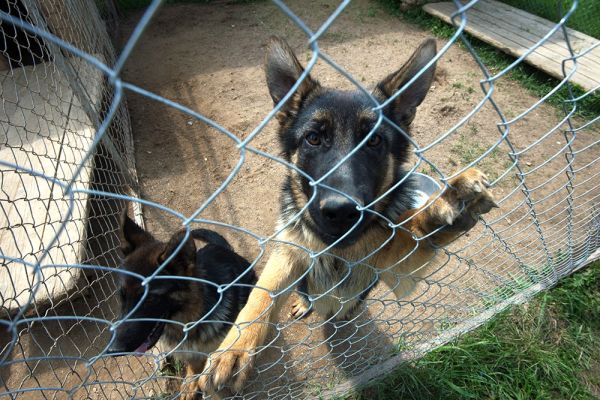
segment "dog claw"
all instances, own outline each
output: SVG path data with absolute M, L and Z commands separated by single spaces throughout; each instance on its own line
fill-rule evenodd
M 453 217 L 450 215 L 449 214 L 446 218 L 446 224 L 448 225 L 452 225 L 453 221 Z

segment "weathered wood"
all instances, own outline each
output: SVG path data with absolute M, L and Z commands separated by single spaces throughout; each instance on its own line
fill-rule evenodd
M 73 206 L 59 183 L 66 184 L 71 180 L 89 148 L 95 133 L 93 125 L 74 94 L 66 77 L 53 62 L 13 69 L 0 76 L 4 107 L 0 111 L 0 161 L 21 167 L 0 166 L 1 191 L 0 196 L 0 254 L 6 259 L 0 260 L 0 289 L 2 308 L 1 318 L 11 314 L 31 300 L 42 301 L 52 300 L 68 292 L 80 275 L 80 269 L 61 266 L 80 262 L 85 244 L 85 229 L 88 195 L 84 193 L 73 193 Z M 70 60 L 95 108 L 100 104 L 102 77 L 98 70 L 79 60 Z M 87 189 L 91 179 L 92 159 L 86 161 L 74 185 L 73 189 Z M 44 266 L 36 276 L 32 268 L 18 261 L 13 261 L 5 257 L 20 259 L 34 265 L 40 262 Z M 32 298 L 31 288 L 38 282 L 42 283 Z M 24 170 L 33 170 L 46 176 L 40 178 Z M 51 242 L 58 233 L 57 241 L 50 247 Z M 58 234 L 63 223 L 65 228 Z
M 483 24 L 488 24 L 494 27 L 495 32 L 505 32 L 507 36 L 517 44 L 526 44 L 532 48 L 539 40 L 553 29 L 554 25 L 551 23 L 544 25 L 525 19 L 517 14 L 508 14 L 499 7 L 495 8 L 489 1 L 479 4 L 478 9 L 474 12 L 473 17 Z M 545 41 L 546 42 L 535 51 L 542 54 L 556 62 L 560 63 L 562 59 L 570 58 L 571 54 L 569 51 L 564 38 L 563 29 L 559 29 Z M 578 70 L 582 69 L 587 72 L 583 74 L 589 78 L 594 79 L 594 70 L 597 72 L 600 67 L 600 49 L 587 53 L 585 63 L 578 63 Z M 575 52 L 580 52 L 591 47 L 598 42 L 591 38 L 585 40 L 577 39 L 576 37 L 569 34 L 569 39 L 572 47 Z M 511 25 L 511 30 L 504 29 L 506 24 Z M 555 59 L 557 54 L 560 55 L 561 59 Z
M 537 36 L 522 30 L 509 31 L 505 29 L 505 23 L 492 15 L 481 13 L 474 13 L 468 17 L 474 24 L 478 24 L 482 26 L 486 26 L 487 32 L 499 40 L 503 39 L 512 43 L 513 47 L 521 46 L 534 47 L 543 35 Z M 547 42 L 535 49 L 531 56 L 538 55 L 546 63 L 553 64 L 556 71 L 561 71 L 562 60 L 572 57 L 566 46 L 551 42 Z M 594 72 L 593 68 L 598 69 L 600 65 L 590 58 L 588 63 L 577 63 L 577 74 L 583 75 L 582 79 L 594 81 Z M 566 65 L 567 72 L 574 66 L 571 60 Z
M 518 57 L 523 55 L 540 40 L 557 24 L 494 0 L 481 0 L 466 12 L 467 22 L 465 31 L 511 55 Z M 563 79 L 562 62 L 571 56 L 561 28 L 525 58 L 526 62 L 558 79 Z M 600 46 L 577 59 L 577 69 L 571 78 L 572 82 L 589 91 L 595 89 L 600 86 Z M 598 40 L 567 27 L 570 42 L 575 55 L 580 54 L 598 44 Z M 455 4 L 449 2 L 427 4 L 423 8 L 426 12 L 451 24 L 451 16 L 456 10 Z M 574 68 L 574 62 L 570 60 L 565 63 L 567 73 Z
M 508 14 L 507 23 L 516 27 L 520 30 L 531 34 L 538 39 L 546 35 L 556 24 L 550 21 L 497 1 L 483 1 L 477 4 L 477 9 L 489 15 L 493 16 L 500 12 Z M 576 53 L 579 53 L 587 48 L 592 47 L 599 40 L 567 27 L 570 43 Z M 562 29 L 558 29 L 549 39 L 546 43 L 558 44 L 561 49 L 566 49 L 564 46 L 564 34 Z M 600 65 L 600 52 L 592 52 L 589 56 L 590 59 L 595 61 Z

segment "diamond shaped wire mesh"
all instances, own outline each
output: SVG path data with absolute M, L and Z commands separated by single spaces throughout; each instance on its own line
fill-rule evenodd
M 193 109 L 124 80 L 123 70 L 138 42 L 157 15 L 161 1 L 152 1 L 118 55 L 114 51 L 100 11 L 88 2 L 76 0 L 64 4 L 47 0 L 5 0 L 0 13 L 3 47 L 0 171 L 2 223 L 0 227 L 1 280 L 0 394 L 16 398 L 176 398 L 183 375 L 176 362 L 176 370 L 164 368 L 166 356 L 177 358 L 178 351 L 160 346 L 142 356 L 112 357 L 106 354 L 116 329 L 121 323 L 118 295 L 119 280 L 125 273 L 120 268 L 118 218 L 125 205 L 133 205 L 136 221 L 143 225 L 140 208 L 155 209 L 177 218 L 188 231 L 200 224 L 247 237 L 257 255 L 249 268 L 259 271 L 274 246 L 292 246 L 307 254 L 306 274 L 322 259 L 336 256 L 331 247 L 316 252 L 285 240 L 279 235 L 287 226 L 273 227 L 270 236 L 254 232 L 241 221 L 237 225 L 204 217 L 205 210 L 232 184 L 251 155 L 286 171 L 296 168 L 281 157 L 277 144 L 266 151 L 253 143 L 285 104 L 285 98 L 241 137 L 199 109 Z M 471 167 L 479 167 L 491 158 L 503 158 L 502 168 L 495 167 L 490 190 L 502 187 L 497 210 L 480 218 L 475 228 L 449 246 L 437 250 L 438 258 L 394 279 L 399 283 L 410 278 L 415 288 L 404 298 L 395 298 L 391 287 L 378 282 L 354 317 L 340 322 L 322 315 L 294 321 L 283 311 L 271 324 L 270 337 L 257 350 L 253 373 L 237 398 L 328 397 L 386 373 L 402 362 L 413 359 L 484 322 L 506 306 L 523 301 L 585 264 L 599 247 L 600 227 L 597 124 L 600 116 L 579 116 L 579 103 L 599 92 L 597 87 L 577 96 L 570 79 L 577 71 L 577 60 L 590 55 L 599 45 L 576 50 L 569 46 L 570 57 L 562 59 L 564 77 L 556 87 L 518 115 L 509 115 L 495 99 L 496 84 L 538 48 L 559 35 L 570 43 L 566 24 L 579 6 L 575 0 L 549 32 L 523 55 L 501 71 L 490 71 L 465 33 L 470 11 L 479 1 L 454 1 L 454 34 L 438 51 L 435 60 L 446 58 L 448 50 L 459 43 L 480 68 L 480 98 L 475 108 L 428 144 L 395 128 L 410 140 L 413 159 L 409 173 L 425 170 L 449 191 L 448 181 Z M 133 155 L 133 141 L 125 93 L 135 93 L 207 126 L 229 139 L 239 155 L 226 179 L 189 214 L 140 197 Z M 484 147 L 465 144 L 475 153 L 450 175 L 429 154 L 458 135 L 485 106 L 494 110 L 498 132 L 495 142 Z M 312 29 L 283 2 L 273 1 L 280 13 L 304 32 L 309 53 L 305 67 L 308 75 L 319 62 L 329 66 L 358 90 L 369 93 L 366 87 L 321 49 L 319 42 L 351 2 L 343 0 L 317 29 Z M 527 140 L 516 143 L 512 129 L 542 107 L 556 90 L 568 91 L 556 126 L 531 133 Z M 527 162 L 527 155 L 551 143 L 556 144 L 547 160 Z M 275 299 L 297 289 L 297 279 L 286 290 L 269 293 Z M 387 221 L 393 232 L 405 230 L 405 221 Z M 306 177 L 317 190 L 325 187 L 324 178 Z M 380 112 L 388 104 L 373 104 L 383 123 L 394 124 Z M 378 278 L 383 272 L 365 262 L 364 266 Z M 159 272 L 148 277 L 135 276 L 148 286 Z M 333 170 L 360 151 L 357 146 Z M 180 326 L 185 331 L 195 328 L 196 320 Z M 417 249 L 428 237 L 413 237 Z M 218 291 L 231 290 L 236 285 L 220 285 Z M 352 277 L 352 266 L 339 283 Z M 380 252 L 383 245 L 371 249 L 369 255 Z M 356 260 L 340 260 L 347 265 L 357 265 Z

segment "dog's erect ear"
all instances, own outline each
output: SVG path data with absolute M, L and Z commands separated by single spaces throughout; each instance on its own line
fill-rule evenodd
M 384 102 L 407 83 L 429 62 L 436 56 L 436 43 L 432 38 L 424 41 L 405 64 L 400 69 L 386 77 L 378 84 L 373 92 L 374 96 Z M 408 127 L 414 118 L 416 113 L 416 109 L 423 101 L 433 81 L 435 70 L 435 63 L 429 68 L 397 97 L 392 102 L 386 109 L 391 111 L 391 117 L 399 126 Z
M 126 257 L 129 254 L 142 244 L 154 240 L 153 236 L 140 227 L 132 220 L 131 220 L 127 214 L 127 208 L 125 208 L 121 214 L 120 223 L 120 230 L 119 234 L 121 243 L 121 250 Z
M 183 229 L 173 234 L 173 235 L 167 244 L 166 242 L 164 249 L 159 256 L 158 261 L 160 263 L 164 262 L 170 255 L 174 253 L 181 243 L 185 241 L 184 245 L 175 256 L 167 267 L 166 269 L 171 273 L 175 275 L 190 275 L 195 264 L 196 256 L 196 246 L 190 234 L 186 241 L 185 239 L 186 231 Z
M 267 49 L 265 67 L 267 85 L 271 96 L 275 105 L 287 94 L 305 70 L 304 69 L 294 54 L 290 46 L 282 39 L 272 36 Z M 320 86 L 318 82 L 307 75 L 297 89 L 292 97 L 281 108 L 285 115 L 294 115 L 308 94 Z

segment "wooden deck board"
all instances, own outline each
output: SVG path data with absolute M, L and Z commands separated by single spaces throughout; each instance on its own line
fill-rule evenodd
M 482 13 L 475 13 L 469 18 L 473 23 L 485 26 L 488 34 L 492 37 L 512 43 L 513 48 L 522 48 L 522 54 L 535 45 L 544 35 L 537 36 L 527 33 L 523 30 L 516 30 L 517 33 L 506 30 L 503 22 L 491 15 Z M 566 46 L 557 43 L 547 42 L 542 46 L 538 47 L 530 57 L 540 58 L 546 67 L 553 67 L 557 73 L 556 77 L 562 78 L 562 60 L 569 58 L 570 54 Z M 594 60 L 590 58 L 587 62 L 578 62 L 576 74 L 581 74 L 581 80 L 591 80 L 593 86 L 594 78 L 594 69 L 600 68 L 600 64 L 596 64 Z M 568 62 L 567 67 L 568 72 L 572 66 L 572 62 Z
M 518 57 L 522 56 L 554 27 L 555 23 L 536 16 L 494 0 L 481 0 L 466 12 L 467 20 L 465 31 L 511 55 Z M 560 29 L 545 42 L 525 58 L 526 62 L 558 79 L 563 79 L 562 64 L 563 60 L 570 58 L 571 54 L 568 49 L 562 30 Z M 577 58 L 577 68 L 571 77 L 571 81 L 588 91 L 596 89 L 600 86 L 600 45 L 586 54 Z M 575 54 L 578 55 L 598 44 L 598 40 L 575 30 L 567 28 L 571 45 Z M 457 10 L 452 2 L 429 3 L 423 7 L 424 11 L 451 24 L 451 15 Z M 573 61 L 567 61 L 565 65 L 567 73 L 575 67 Z
M 477 5 L 477 9 L 491 16 L 496 16 L 498 11 L 509 14 L 510 18 L 506 19 L 506 23 L 514 26 L 522 32 L 529 33 L 538 40 L 549 32 L 556 25 L 552 22 L 524 11 L 494 0 L 490 1 L 485 0 Z M 567 27 L 570 43 L 576 53 L 580 53 L 583 50 L 592 46 L 599 40 Z M 551 43 L 557 45 L 567 53 L 567 49 L 564 42 L 564 35 L 562 29 L 558 29 L 549 39 L 546 43 Z M 589 59 L 594 61 L 600 65 L 600 52 L 593 52 L 589 55 Z
M 0 261 L 0 302 L 2 306 L 0 318 L 13 313 L 31 300 L 31 286 L 38 281 L 42 282 L 33 299 L 37 302 L 55 299 L 69 291 L 77 281 L 81 270 L 57 265 L 80 263 L 85 244 L 85 229 L 88 195 L 75 192 L 72 214 L 68 215 L 70 201 L 63 194 L 61 186 L 48 179 L 0 165 L 0 255 L 20 259 L 32 264 L 38 263 L 46 250 L 48 254 L 42 261 L 41 275 L 34 276 L 33 269 L 20 262 L 6 259 Z M 71 179 L 93 140 L 95 129 L 71 88 L 66 77 L 50 62 L 5 72 L 1 79 L 3 106 L 0 110 L 0 160 L 42 173 L 65 184 Z M 96 111 L 100 103 L 102 77 L 99 71 L 81 61 L 71 60 Z M 75 184 L 74 188 L 88 188 L 92 171 L 92 161 L 88 160 Z M 48 246 L 58 232 L 64 221 L 65 227 L 52 247 Z

